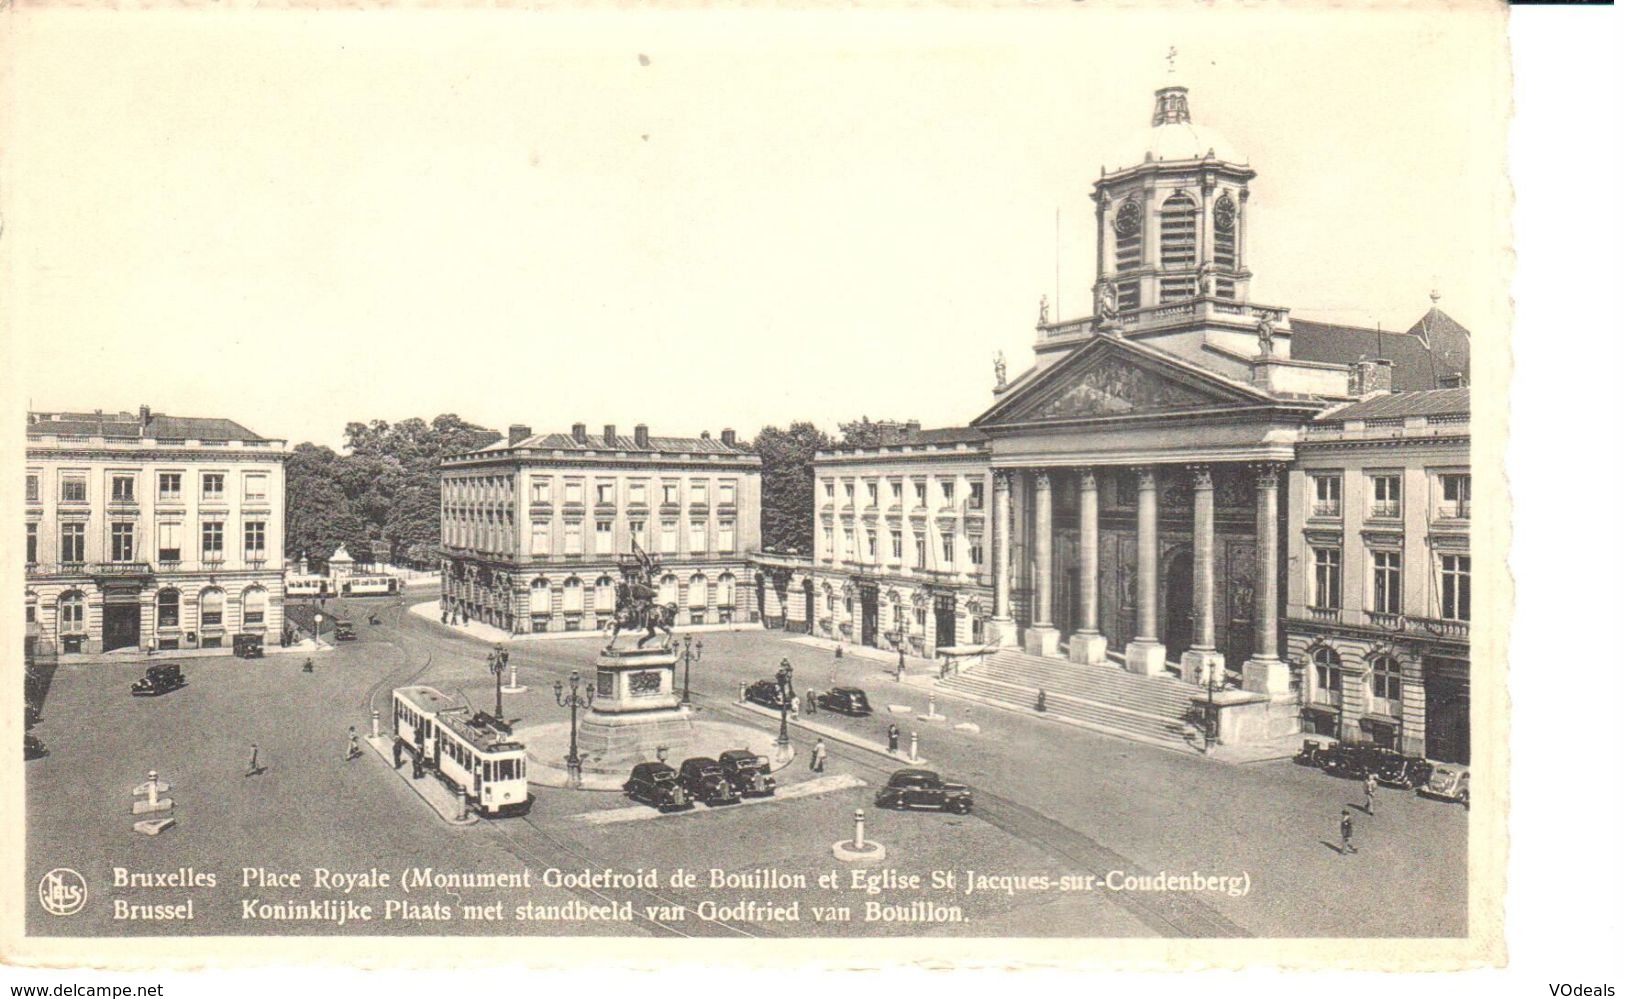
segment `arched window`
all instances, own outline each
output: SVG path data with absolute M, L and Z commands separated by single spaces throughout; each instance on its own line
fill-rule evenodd
M 1326 646 L 1319 646 L 1312 652 L 1312 659 L 1314 670 L 1314 700 L 1336 704 L 1340 699 L 1342 684 L 1340 658 L 1334 650 Z
M 162 628 L 178 628 L 180 624 L 180 594 L 178 590 L 171 588 L 158 591 L 157 598 L 157 627 Z
M 245 628 L 255 627 L 262 628 L 265 624 L 268 599 L 266 590 L 259 586 L 251 586 L 244 590 L 242 596 L 242 606 L 243 624 Z
M 691 608 L 703 608 L 707 606 L 708 598 L 708 586 L 706 577 L 702 574 L 696 572 L 689 581 L 688 603 Z
M 544 577 L 537 577 L 531 584 L 530 610 L 533 618 L 544 618 L 550 616 L 552 612 L 553 597 L 552 590 L 549 580 Z
M 1391 656 L 1381 655 L 1371 661 L 1372 706 L 1374 711 L 1391 715 L 1400 714 L 1401 692 L 1401 668 L 1399 662 Z
M 1195 267 L 1196 260 L 1197 205 L 1190 196 L 1180 192 L 1163 202 L 1160 214 L 1160 262 L 1163 268 Z
M 725 572 L 718 578 L 716 602 L 719 607 L 731 607 L 736 603 L 735 584 L 735 578 L 731 573 Z
M 835 607 L 835 600 L 833 590 L 828 584 L 824 584 L 824 601 L 826 613 L 833 615 Z
M 597 579 L 594 594 L 595 613 L 607 614 L 613 611 L 615 600 L 615 586 L 612 578 L 606 575 Z
M 62 594 L 58 602 L 58 634 L 63 635 L 81 635 L 85 633 L 85 600 L 82 593 L 75 590 Z
M 563 583 L 563 614 L 580 614 L 583 608 L 584 588 L 582 582 L 578 577 L 572 576 Z
M 673 574 L 668 573 L 661 578 L 657 600 L 661 605 L 670 604 L 675 605 L 678 601 L 678 578 Z
M 1228 193 L 1223 193 L 1214 205 L 1213 216 L 1214 240 L 1214 263 L 1222 268 L 1233 269 L 1236 265 L 1237 226 L 1235 202 Z
M 200 615 L 200 623 L 203 628 L 217 628 L 223 626 L 224 620 L 225 594 L 221 589 L 211 587 L 203 590 L 199 597 Z

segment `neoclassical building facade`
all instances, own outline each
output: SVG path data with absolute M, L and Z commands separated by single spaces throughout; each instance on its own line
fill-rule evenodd
M 679 625 L 739 624 L 754 619 L 749 553 L 760 547 L 760 459 L 729 430 L 693 438 L 652 437 L 641 423 L 628 436 L 607 425 L 602 435 L 592 435 L 578 422 L 569 433 L 533 434 L 528 426 L 512 425 L 507 437 L 481 449 L 446 459 L 441 466 L 442 609 L 519 634 L 603 630 L 611 621 L 621 560 L 633 554 L 633 544 L 661 562 L 658 602 L 676 604 Z
M 277 636 L 282 630 L 286 441 L 264 438 L 228 419 L 170 417 L 143 406 L 138 413 L 31 412 L 28 417 L 25 504 L 26 641 L 32 653 L 98 653 L 123 649 L 230 648 L 235 633 Z

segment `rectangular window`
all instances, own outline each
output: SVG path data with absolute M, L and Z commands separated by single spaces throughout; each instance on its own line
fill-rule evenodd
M 1442 606 L 1442 617 L 1448 620 L 1470 621 L 1470 557 L 1463 555 L 1446 555 L 1441 558 L 1442 574 L 1441 586 Z
M 60 551 L 61 557 L 60 562 L 75 564 L 84 562 L 85 525 L 81 523 L 64 523 L 60 525 L 61 539 Z
M 675 554 L 678 549 L 678 522 L 674 519 L 662 519 L 661 527 L 660 551 L 664 554 Z
M 67 503 L 83 503 L 87 501 L 87 479 L 83 473 L 63 474 L 61 481 L 61 501 Z
M 1311 515 L 1318 517 L 1341 517 L 1341 477 L 1336 475 L 1315 475 L 1311 477 L 1312 493 Z
M 224 498 L 225 488 L 225 474 L 216 472 L 204 472 L 201 476 L 202 497 L 206 500 L 219 500 Z
M 1336 703 L 1337 699 L 1334 695 L 1341 694 L 1341 668 L 1337 663 L 1331 663 L 1317 662 L 1315 666 L 1316 682 L 1316 693 L 1320 695 L 1318 700 Z
M 596 483 L 597 503 L 602 504 L 613 504 L 615 500 L 614 483 L 601 483 Z
M 647 486 L 645 482 L 638 481 L 629 484 L 629 505 L 647 505 Z
M 708 499 L 708 484 L 704 481 L 690 481 L 690 498 L 689 502 L 693 505 L 704 505 Z
M 854 485 L 851 481 L 844 483 L 844 492 L 846 499 L 850 502 L 854 497 Z
M 866 540 L 868 556 L 872 562 L 877 558 L 878 542 L 878 533 L 875 529 L 866 531 Z
M 954 541 L 952 535 L 942 535 L 943 563 L 943 567 L 951 570 L 954 564 Z
M 262 503 L 268 501 L 268 475 L 259 473 L 244 474 L 243 483 L 243 499 L 245 503 Z
M 903 485 L 901 481 L 894 481 L 890 483 L 891 497 L 894 504 L 900 504 L 902 497 L 903 489 Z
M 583 530 L 582 521 L 567 521 L 565 525 L 564 550 L 565 555 L 581 555 L 583 550 Z
M 31 565 L 37 563 L 38 524 L 33 523 L 27 525 L 26 542 L 26 563 Z
M 826 558 L 832 557 L 833 553 L 834 541 L 833 529 L 825 527 L 822 534 L 823 540 L 823 553 Z
M 985 553 L 983 536 L 974 534 L 969 536 L 969 554 L 972 564 L 979 567 L 984 564 Z
M 130 522 L 116 522 L 110 525 L 110 561 L 117 562 L 129 562 L 134 561 L 134 556 L 135 525 Z
M 159 472 L 158 477 L 158 495 L 160 500 L 180 500 L 182 493 L 182 475 L 178 472 Z
M 572 504 L 579 504 L 583 502 L 583 492 L 584 486 L 582 480 L 567 480 L 565 488 L 565 502 Z
M 955 492 L 955 482 L 952 480 L 944 480 L 941 484 L 941 489 L 944 505 L 950 505 L 954 502 Z
M 202 541 L 201 548 L 203 561 L 221 561 L 224 556 L 224 521 L 205 521 L 202 525 Z
M 834 496 L 834 484 L 833 480 L 824 480 L 823 484 L 825 497 L 828 499 L 833 500 Z
M 866 489 L 869 505 L 874 506 L 878 505 L 878 483 L 869 481 L 866 485 Z
M 707 524 L 705 520 L 691 520 L 689 532 L 690 551 L 696 553 L 704 553 L 707 549 Z
M 849 559 L 855 557 L 857 552 L 855 544 L 854 533 L 852 529 L 847 528 L 842 531 L 842 543 L 843 551 Z
M 531 555 L 536 556 L 548 556 L 551 552 L 551 520 L 546 520 L 533 522 L 531 528 Z
M 917 506 L 925 506 L 927 502 L 927 487 L 925 481 L 914 482 L 914 487 Z
M 601 555 L 613 554 L 615 549 L 614 540 L 614 522 L 609 520 L 598 520 L 595 526 L 595 553 Z
M 1471 476 L 1466 474 L 1449 474 L 1440 476 L 1443 496 L 1443 504 L 1439 515 L 1444 518 L 1463 519 L 1470 517 L 1470 492 Z
M 723 552 L 734 552 L 736 548 L 736 536 L 735 522 L 731 520 L 721 520 L 718 526 L 718 551 Z
M 1313 606 L 1326 610 L 1335 610 L 1343 605 L 1343 550 L 1339 548 L 1315 548 L 1315 601 Z
M 928 552 L 926 539 L 924 534 L 915 533 L 915 566 L 919 569 L 925 569 L 927 564 L 927 558 Z
M 1370 516 L 1374 518 L 1397 518 L 1401 516 L 1400 493 L 1401 476 L 1392 474 L 1372 475 L 1371 482 L 1372 494 Z
M 669 505 L 675 505 L 679 502 L 678 493 L 679 485 L 675 482 L 662 482 L 662 503 Z
M 38 474 L 28 474 L 26 480 L 25 500 L 29 503 L 36 503 L 40 502 L 40 483 Z
M 181 543 L 182 525 L 178 523 L 160 523 L 158 527 L 158 557 L 160 562 L 172 563 L 181 561 Z
M 110 490 L 110 501 L 115 502 L 135 502 L 135 477 L 131 475 L 115 475 L 111 477 Z
M 1402 675 L 1397 662 L 1388 656 L 1382 656 L 1375 660 L 1372 667 L 1372 696 L 1378 702 L 1375 706 L 1378 710 L 1390 715 L 1399 715 L 1402 694 Z
M 1373 552 L 1373 611 L 1385 614 L 1399 614 L 1401 610 L 1401 557 L 1399 552 Z
M 266 521 L 247 521 L 244 525 L 244 559 L 250 561 L 261 561 L 265 559 L 266 536 Z
M 735 482 L 731 481 L 724 481 L 719 483 L 719 495 L 718 502 L 722 505 L 732 505 L 737 503 L 737 486 Z
M 531 503 L 541 504 L 550 503 L 552 499 L 552 478 L 545 477 L 534 478 L 531 483 Z
M 969 508 L 975 510 L 979 510 L 983 509 L 984 503 L 984 493 L 985 483 L 978 481 L 974 481 L 969 484 Z

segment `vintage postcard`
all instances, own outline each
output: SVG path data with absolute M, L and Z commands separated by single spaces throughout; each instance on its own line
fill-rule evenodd
M 5 701 L 0 957 L 23 966 L 153 968 L 252 963 L 662 965 L 674 962 L 1455 969 L 1501 963 L 1507 802 L 1505 393 L 1510 359 L 1507 15 L 1497 3 L 660 8 L 93 9 L 21 2 L 1 11 L 3 171 Z

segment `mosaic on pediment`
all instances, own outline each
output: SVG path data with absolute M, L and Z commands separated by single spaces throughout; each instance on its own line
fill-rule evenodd
M 1073 381 L 1019 416 L 1023 419 L 1060 419 L 1119 415 L 1181 408 L 1213 401 L 1211 397 L 1116 357 L 1104 357 L 1077 374 Z

